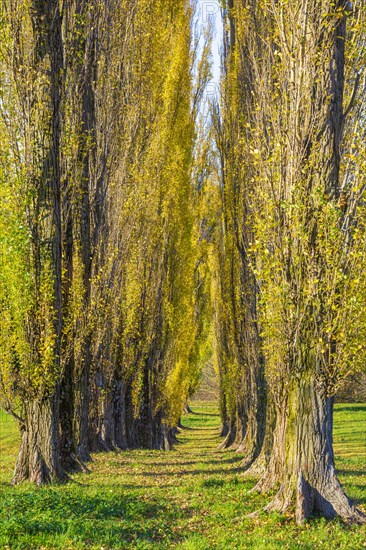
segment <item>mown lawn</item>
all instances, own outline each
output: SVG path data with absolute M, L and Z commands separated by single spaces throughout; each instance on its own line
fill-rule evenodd
M 9 486 L 18 444 L 18 438 L 14 423 L 9 417 L 0 413 L 0 548 L 22 549 L 77 549 L 81 548 L 114 549 L 178 548 L 183 549 L 237 549 L 242 548 L 271 549 L 361 549 L 366 547 L 366 526 L 347 527 L 338 521 L 328 522 L 319 518 L 314 518 L 301 527 L 295 525 L 292 518 L 262 513 L 253 520 L 244 515 L 262 508 L 269 498 L 248 493 L 255 481 L 243 478 L 239 466 L 241 457 L 232 452 L 217 451 L 219 418 L 215 404 L 209 403 L 192 403 L 194 414 L 185 416 L 183 422 L 186 428 L 179 437 L 180 443 L 170 452 L 135 451 L 96 455 L 90 466 L 91 473 L 77 475 L 65 486 L 36 488 L 27 484 L 16 488 Z M 335 449 L 340 477 L 349 495 L 366 511 L 366 405 L 345 405 L 337 405 L 335 416 Z

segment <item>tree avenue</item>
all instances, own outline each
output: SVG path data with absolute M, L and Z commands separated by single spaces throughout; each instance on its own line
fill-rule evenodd
M 138 448 L 170 450 L 180 418 L 199 385 L 202 366 L 212 363 L 219 382 L 223 448 L 234 448 L 243 456 L 242 473 L 258 477 L 258 491 L 279 490 L 265 510 L 294 511 L 299 523 L 315 513 L 357 523 L 365 517 L 347 498 L 336 476 L 332 439 L 334 396 L 351 375 L 364 371 L 366 355 L 365 94 L 366 32 L 365 0 L 353 2 L 322 0 L 234 0 L 223 2 L 224 26 L 221 95 L 207 122 L 201 120 L 200 106 L 210 74 L 210 30 L 203 39 L 196 35 L 197 3 L 186 0 L 0 0 L 0 407 L 17 419 L 22 440 L 12 483 L 29 481 L 40 484 L 67 480 L 70 473 L 83 470 L 94 452 Z

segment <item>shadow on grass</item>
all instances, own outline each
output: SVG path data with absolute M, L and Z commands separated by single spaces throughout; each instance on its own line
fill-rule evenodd
M 158 467 L 177 467 L 193 465 L 198 463 L 219 464 L 223 464 L 227 463 L 230 464 L 234 464 L 243 460 L 243 456 L 239 455 L 236 455 L 231 458 L 223 459 L 212 459 L 206 455 L 206 461 L 201 457 L 195 460 L 187 461 L 179 461 L 179 457 L 176 462 L 162 462 L 154 463 Z M 150 461 L 146 463 L 151 463 Z
M 172 529 L 178 516 L 190 518 L 194 512 L 188 508 L 183 510 L 170 502 L 168 503 L 158 500 L 146 502 L 142 498 L 124 494 L 112 493 L 109 497 L 87 495 L 79 493 L 72 493 L 72 486 L 67 492 L 50 489 L 4 494 L 0 507 L 0 539 L 14 542 L 31 537 L 36 540 L 45 536 L 65 536 L 83 541 L 87 546 L 88 540 L 95 544 L 111 543 L 115 534 L 120 549 L 121 541 L 131 542 L 137 539 L 154 542 L 159 542 L 164 539 L 168 528 L 170 542 L 179 542 L 182 537 L 175 534 Z M 9 507 L 17 510 L 16 515 L 9 517 L 8 513 Z M 137 489 L 136 485 L 122 485 L 123 489 Z
M 203 473 L 209 475 L 213 474 L 223 476 L 228 476 L 232 475 L 236 473 L 242 473 L 243 469 L 239 467 L 235 467 L 228 470 L 217 469 L 209 468 L 189 470 L 178 470 L 178 469 L 173 472 L 164 472 L 160 474 L 163 476 L 202 476 Z M 150 472 L 145 471 L 143 472 L 133 473 L 132 475 L 136 476 L 140 476 L 157 477 L 157 471 Z
M 189 414 L 190 415 L 192 415 L 204 417 L 218 417 L 218 419 L 220 415 L 217 413 L 198 412 L 196 412 L 192 410 Z
M 354 470 L 350 469 L 350 470 L 341 469 L 337 469 L 337 474 L 351 477 L 355 477 L 362 476 L 366 475 L 366 467 L 365 470 Z
M 339 409 L 335 408 L 335 413 L 340 413 L 345 411 L 350 412 L 365 412 L 366 414 L 366 405 L 362 404 L 358 405 L 358 404 L 343 406 L 343 404 L 338 404 L 341 405 L 342 405 Z

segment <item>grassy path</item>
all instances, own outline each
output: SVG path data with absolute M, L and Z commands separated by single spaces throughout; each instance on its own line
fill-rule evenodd
M 255 480 L 245 480 L 239 467 L 241 458 L 233 452 L 217 451 L 219 419 L 215 404 L 193 403 L 193 413 L 183 418 L 185 428 L 179 436 L 179 442 L 171 452 L 131 451 L 96 455 L 90 466 L 91 474 L 76 476 L 65 486 L 35 488 L 29 485 L 13 488 L 8 486 L 18 439 L 12 422 L 0 422 L 0 481 L 0 548 L 42 548 L 145 549 L 149 548 L 212 549 L 248 548 L 279 549 L 361 549 L 366 547 L 366 528 L 346 527 L 339 523 L 315 519 L 301 528 L 294 525 L 292 517 L 262 514 L 256 519 L 245 518 L 246 514 L 263 507 L 269 497 L 247 494 Z M 336 447 L 339 457 L 337 464 L 348 493 L 366 506 L 366 468 L 365 407 L 340 405 L 336 413 Z

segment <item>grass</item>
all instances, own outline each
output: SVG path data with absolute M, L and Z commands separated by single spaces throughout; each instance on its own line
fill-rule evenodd
M 90 466 L 91 474 L 76 474 L 72 481 L 62 486 L 36 488 L 28 484 L 13 488 L 9 486 L 18 444 L 18 436 L 13 421 L 0 412 L 0 548 L 23 549 L 119 549 L 178 548 L 183 550 L 236 549 L 345 549 L 355 550 L 366 548 L 366 526 L 346 526 L 337 520 L 328 522 L 321 518 L 314 518 L 301 527 L 295 526 L 292 517 L 261 513 L 257 518 L 247 519 L 245 515 L 263 507 L 270 497 L 248 494 L 255 481 L 243 478 L 240 468 L 240 456 L 230 451 L 217 451 L 219 417 L 214 403 L 193 403 L 194 414 L 185 416 L 183 422 L 186 427 L 179 437 L 180 442 L 170 453 L 142 450 L 96 455 Z M 350 496 L 366 511 L 366 405 L 337 405 L 335 416 L 335 448 L 340 478 Z

